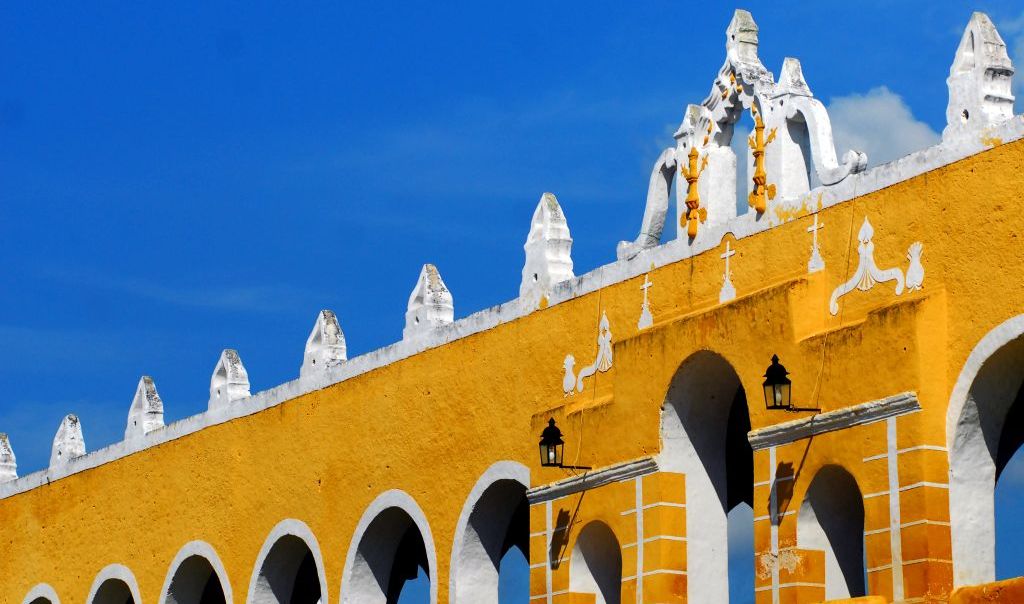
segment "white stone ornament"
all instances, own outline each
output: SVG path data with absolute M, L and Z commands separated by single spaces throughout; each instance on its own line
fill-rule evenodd
M 129 440 L 142 437 L 147 433 L 164 426 L 163 411 L 163 403 L 156 389 L 153 379 L 149 376 L 141 376 L 130 409 L 125 434 L 125 440 Z
M 818 242 L 818 231 L 826 226 L 819 222 L 818 214 L 814 214 L 814 224 L 807 228 L 807 232 L 812 233 L 812 241 L 811 256 L 808 262 L 808 274 L 812 274 L 820 271 L 825 268 L 825 264 L 820 252 Z
M 250 394 L 250 385 L 247 372 L 236 350 L 226 348 L 222 353 L 211 377 L 210 394 L 208 408 L 212 409 L 224 407 L 237 400 L 248 398 Z
M 63 418 L 53 442 L 49 467 L 54 468 L 64 466 L 74 459 L 85 455 L 86 451 L 84 438 L 79 418 L 72 413 Z
M 906 274 L 906 286 L 909 291 L 914 291 L 922 289 L 925 272 L 921 260 L 921 256 L 923 252 L 923 244 L 920 242 L 915 242 L 909 247 L 907 257 L 910 262 Z
M 648 295 L 648 289 L 654 285 L 649 279 L 649 275 L 645 274 L 644 283 L 639 287 L 643 292 L 643 300 L 640 315 L 637 326 L 638 330 L 642 330 L 652 326 L 654 321 L 653 316 L 650 310 Z
M 949 99 L 946 113 L 947 125 L 943 132 L 943 140 L 949 140 L 976 137 L 986 127 L 1003 122 L 1013 117 L 1014 97 L 1012 93 L 1012 80 L 1014 69 L 1006 45 L 989 17 L 982 12 L 974 12 L 965 30 L 951 67 L 948 79 Z
M 848 176 L 866 170 L 867 155 L 851 150 L 837 158 L 830 120 L 825 106 L 814 98 L 797 59 L 789 57 L 784 60 L 778 83 L 758 57 L 758 27 L 749 11 L 736 10 L 726 32 L 726 58 L 713 83 L 709 94 L 700 105 L 689 105 L 675 137 L 677 147 L 663 150 L 652 170 L 640 234 L 634 241 L 620 242 L 617 248 L 617 259 L 628 259 L 661 243 L 668 207 L 668 196 L 680 164 L 685 164 L 690 150 L 697 149 L 706 165 L 696 183 L 701 208 L 707 211 L 706 219 L 709 228 L 725 224 L 736 216 L 737 189 L 743 187 L 749 194 L 755 185 L 752 177 L 743 183 L 737 181 L 737 164 L 745 161 L 750 177 L 763 170 L 774 187 L 768 198 L 795 199 L 815 186 L 837 184 Z M 757 150 L 747 149 L 745 157 L 738 158 L 730 146 L 739 120 L 756 109 L 771 142 L 768 152 L 760 143 Z M 683 224 L 681 217 L 687 211 L 685 200 L 687 187 L 676 185 L 677 224 Z M 755 153 L 765 165 L 755 170 Z
M 538 303 L 541 297 L 549 295 L 555 284 L 574 278 L 571 254 L 572 240 L 565 216 L 554 194 L 544 192 L 537 206 L 531 220 L 530 232 L 524 245 L 525 258 L 520 289 L 520 298 L 528 299 L 532 305 Z
M 430 332 L 439 327 L 452 323 L 454 316 L 453 298 L 435 266 L 431 264 L 425 264 L 422 268 L 415 287 L 410 296 L 407 307 L 405 327 L 403 331 L 403 339 L 410 339 Z
M 580 369 L 578 375 L 574 375 L 575 357 L 569 353 L 564 360 L 563 392 L 566 397 L 575 393 L 584 391 L 584 379 L 590 377 L 599 372 L 606 372 L 612 368 L 613 362 L 612 335 L 608 318 L 604 312 L 602 312 L 597 340 L 598 352 L 593 362 L 589 365 Z
M 853 276 L 846 282 L 840 285 L 832 292 L 829 309 L 833 316 L 839 313 L 838 300 L 855 289 L 862 291 L 868 291 L 877 283 L 891 281 L 896 281 L 895 294 L 898 295 L 902 294 L 905 285 L 903 272 L 898 268 L 894 268 L 883 270 L 878 267 L 873 256 L 874 250 L 874 244 L 872 240 L 874 231 L 866 216 L 858 234 L 859 245 L 858 246 L 859 260 L 857 268 Z
M 731 281 L 730 258 L 736 254 L 736 251 L 731 248 L 730 242 L 726 242 L 726 251 L 719 256 L 724 259 L 725 263 L 723 280 L 723 284 L 720 290 L 719 302 L 724 303 L 735 299 L 736 295 L 736 291 Z
M 10 481 L 17 478 L 17 469 L 16 458 L 12 448 L 7 434 L 0 432 L 0 483 Z
M 338 366 L 347 360 L 347 350 L 345 338 L 335 313 L 325 308 L 319 314 L 305 345 L 303 361 L 300 370 L 300 377 L 305 377 L 319 371 L 325 371 L 330 368 Z
M 675 148 L 666 148 L 658 157 L 651 172 L 640 233 L 634 241 L 621 241 L 617 247 L 617 259 L 624 259 L 633 257 L 643 250 L 660 245 L 669 206 L 669 197 L 677 166 L 676 158 L 677 152 Z

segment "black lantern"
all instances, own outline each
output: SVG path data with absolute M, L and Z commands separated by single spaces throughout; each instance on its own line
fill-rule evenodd
M 555 420 L 551 418 L 542 433 L 539 445 L 540 447 L 541 465 L 545 467 L 562 467 L 563 463 L 563 455 L 564 443 L 560 429 L 555 425 Z
M 791 381 L 787 376 L 789 372 L 779 362 L 778 355 L 773 355 L 771 364 L 764 375 L 765 379 L 763 386 L 766 406 L 768 410 L 792 410 L 791 399 Z
M 551 418 L 542 433 L 539 445 L 540 449 L 541 466 L 546 467 L 554 467 L 572 470 L 590 470 L 592 467 L 586 466 L 563 465 L 563 457 L 564 443 L 560 429 L 556 425 L 555 420 Z

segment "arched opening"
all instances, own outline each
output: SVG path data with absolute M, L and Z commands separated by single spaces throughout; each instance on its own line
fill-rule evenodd
M 503 462 L 492 467 L 477 484 L 466 504 L 456 532 L 456 543 L 452 554 L 451 577 L 451 600 L 454 604 L 501 603 L 527 602 L 529 579 L 529 505 L 526 498 L 526 485 L 529 479 L 529 472 L 523 465 Z M 522 598 L 524 584 L 526 598 Z
M 45 583 L 40 583 L 33 587 L 23 599 L 21 604 L 60 604 L 60 600 L 52 587 Z
M 171 579 L 165 595 L 165 603 L 170 604 L 226 604 L 227 600 L 221 580 L 210 561 L 204 556 L 195 554 L 187 557 L 179 564 Z
M 996 545 L 995 556 L 995 576 L 997 580 L 1024 576 L 1024 539 L 1019 538 L 1024 534 L 1024 452 L 1019 447 L 998 473 L 994 497 Z M 1018 392 L 1018 399 L 1011 410 L 1007 425 L 1020 425 L 1024 418 L 1016 417 L 1024 407 L 1020 402 L 1021 394 Z
M 681 366 L 672 380 L 662 414 L 662 452 L 659 457 L 659 467 L 666 471 L 684 473 L 686 477 L 687 550 L 696 554 L 687 557 L 688 595 L 690 601 L 707 602 L 728 602 L 730 583 L 744 586 L 751 584 L 754 560 L 752 529 L 749 525 L 729 530 L 730 511 L 743 504 L 753 508 L 753 454 L 746 436 L 750 429 L 746 398 L 737 374 L 725 359 L 711 351 L 700 351 L 689 357 Z M 749 552 L 729 552 L 730 533 L 733 533 L 733 545 L 740 544 Z M 733 521 L 748 522 L 742 514 L 732 515 Z M 745 557 L 746 564 L 736 564 Z
M 323 567 L 316 539 L 305 524 L 295 520 L 286 520 L 277 525 L 271 532 L 260 554 L 250 588 L 249 602 L 253 604 L 312 604 L 325 603 L 323 576 Z
M 1002 325 L 987 336 L 972 352 L 954 389 L 947 418 L 947 438 L 950 443 L 950 516 L 954 569 L 954 582 L 957 586 L 989 582 L 996 579 L 997 525 L 1011 525 L 1017 497 L 1010 497 L 1005 509 L 996 507 L 997 482 L 1006 484 L 999 488 L 999 493 L 1016 491 L 1014 477 L 1004 478 L 1006 468 L 1024 440 L 1024 394 L 1021 390 L 1024 376 L 1024 318 L 1019 317 Z M 1020 541 L 1021 533 L 1003 534 L 1001 541 Z M 1018 574 L 1021 569 L 1011 565 L 1005 572 Z
M 592 521 L 582 528 L 576 540 L 570 559 L 570 593 L 595 594 L 595 604 L 621 604 L 622 562 L 620 545 L 612 530 L 601 521 Z
M 432 537 L 421 510 L 409 496 L 400 491 L 390 491 L 380 496 L 368 509 L 354 535 L 342 583 L 342 602 L 357 602 L 361 604 L 433 604 L 436 600 L 436 572 Z
M 803 114 L 797 111 L 792 118 L 784 120 L 785 126 L 777 129 L 777 138 L 772 144 L 778 167 L 774 166 L 776 177 L 779 181 L 779 196 L 785 198 L 794 198 L 821 184 L 813 164 L 809 129 Z
M 136 604 L 135 600 L 128 585 L 123 580 L 117 579 L 108 579 L 102 583 L 91 600 L 89 604 Z
M 798 544 L 800 548 L 825 551 L 825 595 L 828 600 L 862 596 L 866 595 L 866 571 L 864 561 L 864 510 L 862 494 L 853 476 L 840 466 L 825 466 L 816 474 L 809 487 L 799 511 L 798 522 Z

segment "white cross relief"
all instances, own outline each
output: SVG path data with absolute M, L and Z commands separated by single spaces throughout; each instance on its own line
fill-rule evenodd
M 639 287 L 643 292 L 643 299 L 640 317 L 637 326 L 638 330 L 642 330 L 653 325 L 653 316 L 650 311 L 648 296 L 648 289 L 654 285 L 649 279 L 649 275 L 645 275 L 644 283 Z
M 808 233 L 813 233 L 813 240 L 811 254 L 808 264 L 808 275 L 822 270 L 826 267 L 820 252 L 818 244 L 818 231 L 826 226 L 819 222 L 818 214 L 814 214 L 814 224 L 806 229 Z
M 731 281 L 730 258 L 737 253 L 731 249 L 730 242 L 727 241 L 726 250 L 720 257 L 725 260 L 724 278 L 722 287 L 720 291 L 719 301 L 722 303 L 732 300 L 736 297 L 736 291 Z

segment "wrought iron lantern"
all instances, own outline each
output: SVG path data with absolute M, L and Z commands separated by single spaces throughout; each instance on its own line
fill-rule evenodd
M 773 355 L 771 364 L 767 369 L 764 375 L 763 387 L 766 406 L 768 410 L 793 410 L 791 402 L 791 380 L 787 377 L 789 372 L 779 362 L 778 355 Z
M 593 468 L 586 466 L 564 465 L 563 460 L 564 442 L 561 431 L 556 425 L 555 420 L 551 418 L 542 433 L 539 445 L 541 461 L 541 466 L 546 467 L 554 467 L 573 470 L 589 470 Z
M 541 464 L 544 467 L 562 467 L 563 463 L 563 459 L 564 443 L 560 429 L 556 425 L 555 421 L 552 417 L 548 422 L 548 426 L 543 430 L 539 444 L 540 448 Z

